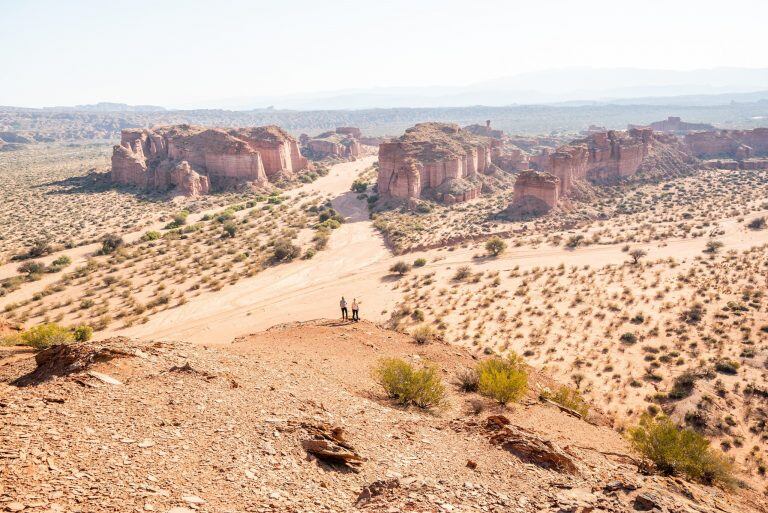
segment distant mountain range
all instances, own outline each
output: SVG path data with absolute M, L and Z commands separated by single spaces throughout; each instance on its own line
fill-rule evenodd
M 491 106 L 562 104 L 584 105 L 592 103 L 603 104 L 652 104 L 687 105 L 726 104 L 732 102 L 752 102 L 768 99 L 768 68 L 719 68 L 683 71 L 624 68 L 599 69 L 589 68 L 568 68 L 520 74 L 460 87 L 396 87 L 348 90 L 288 95 L 219 99 L 195 104 L 176 106 L 182 108 L 220 108 L 238 110 L 271 107 L 279 109 L 308 110 L 367 109 L 373 108 Z
M 215 99 L 162 107 L 150 105 L 131 105 L 105 102 L 71 107 L 50 107 L 46 110 L 97 112 L 156 112 L 170 110 L 218 109 L 240 111 L 265 110 L 349 110 L 403 108 L 444 108 L 478 106 L 492 107 L 534 105 L 573 106 L 606 105 L 652 105 L 689 106 L 726 105 L 732 103 L 751 103 L 768 101 L 768 68 L 718 68 L 683 71 L 624 68 L 597 69 L 591 68 L 567 68 L 519 74 L 460 87 L 435 86 L 431 87 L 394 87 L 344 90 L 296 94 Z
M 157 112 L 167 110 L 163 107 L 150 105 L 130 105 L 122 103 L 101 102 L 94 104 L 67 106 L 44 107 L 45 110 L 68 111 L 89 112 Z

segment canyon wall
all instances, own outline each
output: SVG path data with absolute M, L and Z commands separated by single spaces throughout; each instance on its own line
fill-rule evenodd
M 513 204 L 527 197 L 534 197 L 551 208 L 571 192 L 578 181 L 587 180 L 594 183 L 610 183 L 631 177 L 641 170 L 662 174 L 673 175 L 690 171 L 689 156 L 684 147 L 675 136 L 655 133 L 649 128 L 634 128 L 625 132 L 617 131 L 595 132 L 584 138 L 558 148 L 553 152 L 547 151 L 530 158 L 530 164 L 546 176 L 525 175 L 516 182 Z M 552 183 L 556 183 L 557 195 L 551 193 Z
M 312 138 L 305 135 L 301 135 L 301 141 L 305 148 L 307 155 L 314 159 L 321 159 L 330 157 L 343 158 L 354 160 L 360 156 L 362 152 L 361 144 L 359 138 L 361 133 L 359 129 L 352 127 L 340 127 L 333 131 L 326 132 Z
M 440 123 L 420 123 L 408 129 L 401 137 L 379 144 L 379 155 L 378 192 L 385 196 L 402 199 L 419 199 L 424 191 L 430 190 L 436 194 L 437 198 L 453 202 L 471 199 L 479 195 L 480 185 L 472 181 L 478 174 L 488 172 L 492 164 L 491 140 L 485 137 L 476 136 L 454 124 Z
M 146 129 L 126 129 L 122 131 L 121 143 L 113 148 L 111 178 L 113 183 L 136 186 L 149 190 L 162 192 L 176 187 L 179 193 L 186 195 L 207 194 L 213 188 L 221 189 L 245 182 L 258 182 L 263 183 L 284 173 L 290 173 L 307 167 L 307 160 L 301 155 L 297 141 L 277 126 L 257 127 L 227 130 L 186 125 L 176 125 Z
M 512 207 L 516 215 L 540 215 L 557 206 L 559 200 L 560 180 L 550 173 L 526 170 L 519 173 L 515 183 Z
M 749 130 L 718 130 L 698 132 L 687 134 L 684 140 L 693 155 L 700 158 L 717 158 L 722 157 L 740 160 L 748 159 L 753 157 L 768 156 L 768 126 Z
M 681 135 L 696 131 L 708 130 L 712 130 L 716 129 L 713 125 L 705 123 L 693 123 L 682 121 L 680 117 L 670 116 L 665 120 L 653 122 L 648 126 L 654 131 Z

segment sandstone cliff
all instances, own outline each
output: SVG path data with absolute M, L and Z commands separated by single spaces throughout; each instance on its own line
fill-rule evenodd
M 705 123 L 693 123 L 682 121 L 680 117 L 670 116 L 665 120 L 651 123 L 650 128 L 658 132 L 671 133 L 680 135 L 702 130 L 712 130 L 716 129 L 713 125 Z
M 760 156 L 768 156 L 768 126 L 749 130 L 715 130 L 691 133 L 685 136 L 685 142 L 693 155 L 700 158 L 730 158 L 738 160 L 743 160 Z
M 516 214 L 525 215 L 537 215 L 542 214 L 557 206 L 559 197 L 560 180 L 555 176 L 547 172 L 539 172 L 530 170 L 526 170 L 518 174 L 514 189 L 514 194 L 512 207 Z
M 300 155 L 297 141 L 277 126 L 257 127 L 227 130 L 186 125 L 178 125 L 144 129 L 127 129 L 122 131 L 121 143 L 113 148 L 111 178 L 114 183 L 135 186 L 150 190 L 163 191 L 176 187 L 179 193 L 187 195 L 207 194 L 212 188 L 221 189 L 245 182 L 256 182 L 265 183 L 271 178 L 305 168 L 308 161 Z
M 311 138 L 302 134 L 301 141 L 305 149 L 305 153 L 314 159 L 333 158 L 342 158 L 354 160 L 361 155 L 360 130 L 353 127 L 341 127 L 333 131 L 325 132 L 315 137 Z
M 584 138 L 560 147 L 554 152 L 545 152 L 531 159 L 531 165 L 541 171 L 545 171 L 557 180 L 557 194 L 553 204 L 548 182 L 546 193 L 540 185 L 541 179 L 528 176 L 515 183 L 515 202 L 525 197 L 535 197 L 552 208 L 559 198 L 567 196 L 578 181 L 587 180 L 594 183 L 610 183 L 629 178 L 639 172 L 661 176 L 673 176 L 692 171 L 690 157 L 678 139 L 674 136 L 655 133 L 649 128 L 634 128 L 625 132 L 615 131 L 595 132 Z
M 492 166 L 491 139 L 484 137 L 476 136 L 454 124 L 438 123 L 420 123 L 409 129 L 399 138 L 383 143 L 379 147 L 379 162 L 378 189 L 380 194 L 394 198 L 407 199 L 419 198 L 426 189 L 438 193 L 438 199 L 444 199 L 450 202 L 473 198 L 480 194 L 480 184 L 466 189 L 478 173 L 487 173 Z M 462 192 L 461 197 L 441 191 L 455 189 L 451 182 L 461 180 Z M 443 197 L 447 193 L 450 197 Z

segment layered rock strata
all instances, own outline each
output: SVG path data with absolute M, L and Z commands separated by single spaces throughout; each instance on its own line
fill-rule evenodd
M 557 195 L 553 204 L 552 195 L 532 186 L 529 182 L 538 184 L 542 179 L 535 179 L 531 176 L 515 183 L 515 201 L 526 196 L 536 196 L 552 208 L 558 200 L 568 195 L 579 180 L 588 180 L 594 183 L 609 183 L 628 178 L 646 167 L 658 167 L 660 172 L 672 174 L 690 170 L 687 162 L 689 158 L 682 144 L 674 136 L 654 133 L 651 128 L 634 128 L 625 132 L 615 131 L 595 132 L 584 138 L 558 148 L 553 152 L 545 152 L 530 159 L 530 164 L 539 171 L 546 172 L 557 179 Z M 532 190 L 534 194 L 528 194 L 528 190 Z
M 439 123 L 420 123 L 408 129 L 401 137 L 379 144 L 379 155 L 378 192 L 385 196 L 402 199 L 416 199 L 421 197 L 423 193 L 428 191 L 435 192 L 439 199 L 445 199 L 449 201 L 462 201 L 476 197 L 479 193 L 480 185 L 466 189 L 465 184 L 470 184 L 479 173 L 486 173 L 491 169 L 492 161 L 491 141 L 488 137 L 477 136 L 455 124 Z M 457 188 L 453 181 L 457 181 L 463 191 L 460 196 L 449 191 Z
M 305 135 L 301 135 L 301 141 L 305 149 L 306 154 L 315 159 L 320 159 L 332 157 L 354 160 L 361 155 L 360 130 L 353 127 L 341 127 L 333 131 L 326 132 L 312 138 Z
M 519 173 L 516 180 L 514 190 L 513 203 L 518 211 L 518 213 L 527 214 L 541 214 L 546 212 L 557 206 L 559 199 L 560 180 L 555 176 L 547 172 L 539 172 L 531 170 L 527 170 Z
M 206 194 L 213 188 L 220 189 L 246 182 L 266 183 L 269 179 L 306 168 L 307 160 L 301 155 L 297 141 L 277 126 L 255 127 L 228 130 L 185 125 L 176 125 L 146 129 L 127 129 L 122 131 L 121 143 L 113 148 L 111 178 L 113 183 L 136 186 L 149 190 L 163 192 L 177 186 L 179 193 L 187 195 Z
M 686 135 L 684 140 L 693 155 L 699 158 L 729 158 L 737 160 L 745 160 L 753 157 L 768 156 L 768 126 L 749 130 L 716 130 L 697 132 Z
M 681 135 L 696 131 L 708 130 L 712 130 L 716 129 L 713 125 L 705 123 L 693 123 L 682 121 L 681 117 L 670 116 L 665 120 L 651 123 L 648 127 L 657 132 L 669 133 Z

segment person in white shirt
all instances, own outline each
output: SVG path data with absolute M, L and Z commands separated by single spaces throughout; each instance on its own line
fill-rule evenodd
M 348 320 L 349 318 L 348 316 L 347 303 L 344 297 L 342 296 L 340 301 L 340 305 L 342 316 L 342 320 Z
M 352 310 L 352 320 L 355 321 L 359 321 L 359 303 L 356 298 L 354 298 L 351 306 Z

